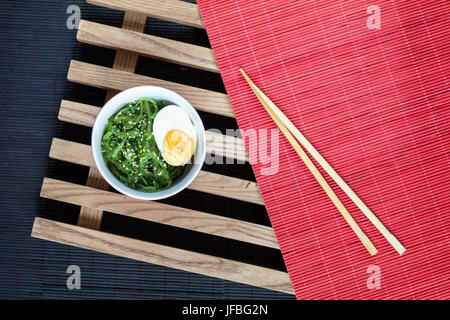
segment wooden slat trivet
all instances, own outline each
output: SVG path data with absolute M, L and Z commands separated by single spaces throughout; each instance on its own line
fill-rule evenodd
M 288 274 L 284 272 L 240 262 L 213 256 L 143 241 L 72 225 L 36 217 L 33 230 L 32 236 L 39 238 L 88 249 L 137 260 L 210 276 L 292 294 L 294 293 Z

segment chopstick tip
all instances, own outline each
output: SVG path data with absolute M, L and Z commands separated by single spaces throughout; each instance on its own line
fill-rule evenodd
M 246 73 L 241 66 L 239 69 L 241 73 L 245 79 L 249 84 L 252 84 L 252 82 Z

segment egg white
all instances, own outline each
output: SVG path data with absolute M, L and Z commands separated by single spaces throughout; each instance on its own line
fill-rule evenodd
M 164 143 L 164 139 L 168 132 L 176 129 L 181 130 L 188 134 L 192 138 L 194 142 L 194 151 L 197 143 L 197 135 L 196 130 L 189 116 L 181 107 L 174 105 L 168 105 L 159 111 L 156 116 L 154 120 L 153 127 L 153 133 L 155 140 L 157 146 L 164 158 L 163 147 Z

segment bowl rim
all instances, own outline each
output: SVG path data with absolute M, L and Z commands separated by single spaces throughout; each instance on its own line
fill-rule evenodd
M 177 93 L 169 89 L 157 86 L 137 86 L 122 91 L 110 99 L 101 109 L 95 120 L 91 136 L 91 142 L 93 158 L 97 168 L 104 179 L 115 189 L 121 193 L 136 199 L 147 200 L 158 200 L 170 197 L 182 191 L 198 176 L 206 157 L 206 135 L 203 123 L 200 117 L 195 109 L 187 100 Z M 103 136 L 104 129 L 110 117 L 128 102 L 123 102 L 126 96 L 133 95 L 133 93 L 137 96 L 126 100 L 130 102 L 145 96 L 150 98 L 159 99 L 165 99 L 172 102 L 182 108 L 188 114 L 192 121 L 197 132 L 197 143 L 193 157 L 194 161 L 190 166 L 188 173 L 183 173 L 184 177 L 176 182 L 168 188 L 157 192 L 146 192 L 137 190 L 127 186 L 112 174 L 104 161 L 101 149 L 101 139 Z M 143 93 L 148 91 L 148 95 Z

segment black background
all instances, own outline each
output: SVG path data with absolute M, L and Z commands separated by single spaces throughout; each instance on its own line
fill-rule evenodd
M 0 298 L 15 299 L 81 298 L 219 299 L 293 299 L 294 296 L 163 267 L 139 262 L 37 239 L 30 236 L 35 216 L 76 224 L 79 207 L 40 198 L 39 194 L 42 180 L 46 176 L 85 185 L 88 168 L 48 159 L 52 136 L 88 144 L 90 140 L 90 129 L 57 121 L 60 99 L 65 99 L 100 106 L 104 103 L 105 90 L 71 83 L 66 80 L 69 63 L 71 59 L 112 67 L 115 51 L 78 43 L 76 39 L 76 30 L 67 29 L 66 21 L 69 16 L 66 12 L 69 5 L 79 5 L 83 19 L 120 27 L 124 13 L 94 6 L 79 0 L 34 0 L 2 1 L 0 3 L 0 248 Z M 105 213 L 101 230 L 256 264 L 285 271 L 281 255 L 278 251 L 116 215 Z M 194 209 L 262 224 L 271 225 L 264 207 L 192 191 L 187 190 L 165 202 Z M 137 73 L 217 91 L 225 92 L 219 75 L 146 58 L 139 58 Z M 149 18 L 146 33 L 209 47 L 206 31 Z M 202 169 L 247 179 L 254 180 L 253 172 L 248 164 L 206 166 Z M 206 128 L 237 128 L 235 119 L 200 113 Z M 81 290 L 67 290 L 66 285 L 66 267 L 73 264 L 81 267 Z

